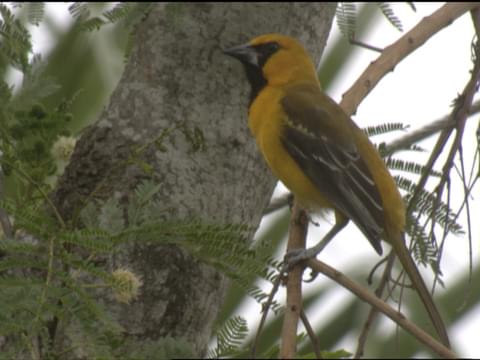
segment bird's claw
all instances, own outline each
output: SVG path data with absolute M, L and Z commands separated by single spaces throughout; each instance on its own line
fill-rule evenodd
M 303 280 L 305 283 L 309 283 L 314 281 L 318 275 L 318 272 L 312 269 L 311 268 L 310 277 L 310 278 Z
M 315 257 L 316 253 L 309 251 L 312 249 L 295 249 L 288 252 L 284 257 L 284 263 L 283 272 L 284 274 L 290 272 L 294 266 L 298 265 L 307 260 Z M 303 282 L 311 282 L 317 277 L 318 273 L 312 270 L 311 269 L 310 277 Z
M 298 265 L 303 261 L 308 259 L 309 258 L 305 256 L 306 250 L 304 249 L 294 249 L 287 252 L 284 257 L 285 270 L 288 272 L 292 270 L 294 266 Z
M 299 249 L 294 249 L 289 251 L 284 257 L 284 261 L 286 272 L 291 271 L 294 266 L 298 265 L 302 262 L 310 259 L 315 257 L 317 255 L 314 251 L 310 251 L 313 249 L 305 249 L 301 248 Z

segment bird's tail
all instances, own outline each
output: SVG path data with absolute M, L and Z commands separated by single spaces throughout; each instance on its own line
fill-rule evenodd
M 397 238 L 395 239 L 390 239 L 396 253 L 404 269 L 407 273 L 414 287 L 418 293 L 424 305 L 435 328 L 440 340 L 446 347 L 450 348 L 450 344 L 446 328 L 441 316 L 424 281 L 415 263 L 406 247 L 403 233 L 398 233 Z

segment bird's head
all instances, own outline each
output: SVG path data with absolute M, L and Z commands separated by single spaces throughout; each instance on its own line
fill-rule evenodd
M 304 48 L 298 41 L 291 37 L 278 34 L 266 34 L 255 38 L 246 44 L 237 46 L 224 50 L 224 53 L 241 61 L 245 68 L 248 79 L 252 87 L 253 92 L 258 93 L 265 85 L 276 86 L 288 85 L 293 82 L 311 81 L 317 78 L 316 74 L 315 67 L 309 55 Z

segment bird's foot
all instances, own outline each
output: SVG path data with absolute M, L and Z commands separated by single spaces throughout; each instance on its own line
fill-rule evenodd
M 303 262 L 312 258 L 315 258 L 318 253 L 316 248 L 314 247 L 307 249 L 294 249 L 289 251 L 284 257 L 284 273 L 288 273 L 292 270 L 294 266 L 299 265 Z M 318 274 L 312 270 L 309 279 L 303 280 L 306 282 L 310 282 L 314 280 Z

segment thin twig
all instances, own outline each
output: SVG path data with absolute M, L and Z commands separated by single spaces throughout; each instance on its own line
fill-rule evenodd
M 408 148 L 412 145 L 429 137 L 444 129 L 449 128 L 455 125 L 455 121 L 451 118 L 451 114 L 449 114 L 439 119 L 438 119 L 420 128 L 410 132 L 406 134 L 391 142 L 385 146 L 384 151 L 385 155 L 390 155 L 400 150 Z M 476 114 L 480 111 L 480 100 L 478 100 L 473 103 L 469 112 L 469 116 Z
M 308 259 L 306 265 L 316 271 L 325 275 L 337 283 L 341 285 L 350 291 L 362 300 L 373 306 L 379 311 L 386 315 L 400 326 L 411 334 L 419 341 L 424 344 L 441 357 L 448 358 L 457 358 L 458 356 L 452 351 L 436 340 L 420 328 L 410 321 L 401 313 L 397 311 L 369 291 L 330 266 L 316 259 Z
M 275 280 L 273 284 L 272 290 L 271 290 L 266 302 L 263 305 L 262 312 L 262 316 L 259 324 L 257 330 L 251 350 L 251 355 L 252 359 L 256 359 L 256 353 L 261 332 L 262 332 L 264 324 L 265 324 L 267 315 L 273 301 L 273 299 L 278 290 L 279 287 L 282 280 L 283 275 L 286 270 L 286 266 L 284 265 L 278 276 Z
M 469 253 L 469 280 L 471 283 L 473 271 L 473 252 L 472 250 L 473 246 L 472 231 L 471 214 L 469 202 L 468 198 L 470 195 L 471 191 L 468 187 L 466 183 L 466 177 L 465 166 L 462 147 L 460 147 L 459 152 L 459 156 L 461 168 L 461 176 L 464 194 L 464 199 L 458 213 L 459 214 L 465 203 L 466 216 L 468 232 L 467 230 L 468 237 Z
M 473 98 L 477 90 L 480 77 L 480 40 L 477 40 L 475 47 L 476 56 L 474 68 L 471 73 L 471 77 L 464 90 L 458 98 L 457 103 L 453 111 L 452 116 L 455 123 L 456 134 L 449 153 L 442 170 L 442 176 L 435 190 L 436 194 L 435 203 L 433 207 L 433 216 L 435 216 L 435 211 L 438 207 L 446 183 L 453 165 L 455 157 L 460 147 L 464 132 L 466 121 L 472 104 Z M 477 15 L 473 16 L 475 25 L 478 21 L 479 11 L 472 11 L 472 13 L 476 13 Z M 432 227 L 435 223 L 435 217 L 432 220 Z M 477 30 L 480 25 L 476 25 L 475 27 Z
M 452 117 L 455 123 L 456 135 L 450 149 L 449 153 L 442 170 L 442 176 L 435 190 L 436 196 L 433 208 L 432 225 L 432 229 L 431 233 L 433 234 L 433 230 L 436 220 L 436 210 L 438 207 L 446 184 L 450 184 L 450 172 L 454 165 L 454 161 L 457 153 L 461 155 L 462 143 L 465 126 L 473 102 L 473 98 L 478 89 L 480 78 L 480 10 L 476 8 L 471 11 L 472 20 L 476 33 L 476 42 L 473 48 L 474 54 L 474 67 L 471 73 L 470 79 L 461 95 L 458 98 Z M 447 188 L 448 195 L 450 193 Z M 444 238 L 442 244 L 443 247 Z
M 300 316 L 303 323 L 311 341 L 315 354 L 317 359 L 322 359 L 320 344 L 319 343 L 318 338 L 309 321 L 304 310 L 302 309 Z
M 264 211 L 263 215 L 266 215 L 271 213 L 277 210 L 282 208 L 287 205 L 292 206 L 293 202 L 293 195 L 290 191 L 289 193 L 273 198 L 272 200 Z
M 434 228 L 436 224 L 436 211 L 440 203 L 446 184 L 449 183 L 451 170 L 453 168 L 456 155 L 460 152 L 465 127 L 468 116 L 471 110 L 474 95 L 477 91 L 480 78 L 480 40 L 478 40 L 480 33 L 480 13 L 477 8 L 471 11 L 473 23 L 477 33 L 477 40 L 474 48 L 475 54 L 474 53 L 475 60 L 474 67 L 471 72 L 471 76 L 461 95 L 457 99 L 454 109 L 453 109 L 451 117 L 455 127 L 456 133 L 448 155 L 443 167 L 441 179 L 435 189 L 435 197 L 432 209 L 432 216 L 430 220 L 431 227 L 430 234 L 434 235 Z M 438 260 L 440 261 L 441 252 Z M 443 240 L 441 246 L 443 248 Z M 435 241 L 434 237 L 432 240 Z
M 383 50 L 382 48 L 376 47 L 363 42 L 358 40 L 353 39 L 349 39 L 349 43 L 353 45 L 359 46 L 366 49 L 377 52 L 377 53 L 381 53 Z
M 407 208 L 407 214 L 411 214 L 413 211 L 417 202 L 419 196 L 424 188 L 433 168 L 435 162 L 443 150 L 453 130 L 452 128 L 447 128 L 441 132 L 432 152 L 425 166 L 423 167 L 421 176 L 413 194 L 410 198 Z M 418 211 L 418 217 L 422 214 L 424 209 L 423 208 Z M 425 207 L 429 204 L 426 202 L 424 206 Z
M 41 185 L 37 183 L 34 179 L 32 179 L 28 173 L 21 168 L 16 166 L 12 163 L 2 159 L 2 162 L 5 162 L 7 164 L 27 181 L 31 184 L 37 189 L 48 205 L 49 205 L 62 228 L 67 227 L 61 215 L 49 196 L 44 190 Z
M 45 303 L 46 303 L 49 289 L 53 276 L 55 242 L 55 237 L 51 236 L 49 240 L 48 259 L 48 265 L 46 277 L 44 286 L 40 295 L 40 299 L 38 303 L 37 311 L 34 319 L 33 320 L 33 325 L 36 329 L 40 329 L 41 325 L 41 314 L 44 309 Z M 32 335 L 32 343 L 37 343 L 38 349 L 40 348 L 40 344 L 35 340 L 38 340 L 38 336 L 35 331 Z M 38 352 L 40 355 L 41 351 L 39 350 Z M 41 357 L 38 358 L 41 359 Z
M 374 274 L 379 267 L 389 259 L 390 253 L 389 254 L 389 255 L 383 258 L 378 262 L 374 265 L 369 274 L 367 277 L 367 283 L 368 285 L 372 285 L 373 281 L 373 278 Z

